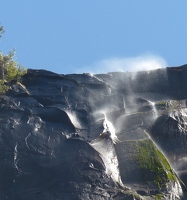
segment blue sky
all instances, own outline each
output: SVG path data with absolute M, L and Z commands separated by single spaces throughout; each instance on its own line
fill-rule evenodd
M 150 67 L 177 66 L 182 65 L 187 63 L 187 11 L 187 0 L 181 0 L 101 0 L 34 0 L 30 1 L 18 0 L 5 0 L 1 2 L 0 23 L 3 25 L 6 32 L 0 40 L 0 49 L 3 53 L 7 53 L 11 49 L 16 48 L 16 52 L 17 61 L 27 68 L 44 69 L 63 74 L 88 72 L 99 73 L 110 71 L 124 71 L 141 70 L 150 65 Z

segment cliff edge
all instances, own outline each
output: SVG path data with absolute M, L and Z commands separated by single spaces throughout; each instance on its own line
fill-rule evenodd
M 105 74 L 57 74 L 49 71 L 28 69 L 21 82 L 12 82 L 7 93 L 0 96 L 0 199 L 23 200 L 27 199 L 44 200 L 83 200 L 87 199 L 94 200 L 116 200 L 127 199 L 146 200 L 163 199 L 167 200 L 185 199 L 187 179 L 187 75 L 187 65 L 182 66 L 134 73 L 126 72 L 116 72 Z

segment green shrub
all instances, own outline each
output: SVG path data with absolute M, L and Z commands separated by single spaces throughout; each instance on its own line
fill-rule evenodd
M 4 84 L 5 82 L 8 83 L 12 81 L 12 80 L 19 81 L 20 81 L 21 76 L 22 76 L 27 72 L 25 68 L 19 65 L 14 59 L 15 51 L 10 51 L 8 54 L 4 55 L 0 51 L 0 94 L 4 94 L 8 90 L 8 86 Z
M 161 200 L 163 196 L 163 194 L 157 194 L 155 197 L 156 200 Z
M 8 84 L 10 82 L 13 80 L 18 81 L 20 81 L 21 76 L 25 74 L 26 73 L 26 69 L 18 64 L 14 59 L 15 54 L 15 50 L 11 51 L 7 54 L 4 55 L 0 50 L 0 94 L 4 94 L 9 89 Z M 4 32 L 4 30 L 3 26 L 0 26 L 0 38 Z M 5 83 L 6 81 L 6 85 Z
M 14 59 L 15 53 L 14 49 L 13 51 L 11 51 L 7 54 L 3 55 L 1 51 L 0 54 L 0 78 L 3 80 L 9 81 L 14 80 L 19 80 L 19 79 L 22 75 L 26 73 L 26 69 L 18 64 Z
M 6 85 L 4 83 L 1 79 L 0 81 L 0 94 L 4 94 L 8 91 L 9 87 Z

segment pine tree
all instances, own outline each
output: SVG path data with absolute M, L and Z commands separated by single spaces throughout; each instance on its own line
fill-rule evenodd
M 13 50 L 8 53 L 9 54 L 3 54 L 0 50 L 0 93 L 2 93 L 6 92 L 7 87 L 4 85 L 6 80 L 6 82 L 11 82 L 13 80 L 19 81 L 22 75 L 24 75 L 26 73 L 26 69 L 17 63 L 14 59 L 15 54 L 15 50 Z M 4 32 L 3 26 L 0 26 L 0 38 Z

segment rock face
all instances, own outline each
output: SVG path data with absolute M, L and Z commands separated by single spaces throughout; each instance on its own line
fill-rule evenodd
M 78 74 L 62 75 L 43 70 L 30 70 L 22 79 L 22 83 L 12 83 L 7 94 L 0 96 L 0 199 L 21 200 L 65 200 L 83 200 L 87 199 L 94 200 L 139 200 L 169 199 L 167 200 L 185 199 L 187 179 L 187 90 L 187 66 L 161 69 L 146 72 L 128 73 L 120 72 L 94 75 L 88 74 Z

